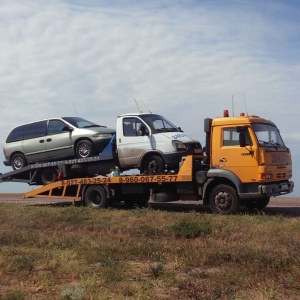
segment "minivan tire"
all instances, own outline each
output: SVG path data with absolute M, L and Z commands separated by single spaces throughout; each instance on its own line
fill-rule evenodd
M 28 165 L 26 158 L 22 153 L 16 153 L 12 156 L 11 161 L 11 165 L 14 170 L 18 170 Z
M 76 149 L 76 154 L 77 158 L 85 158 L 90 157 L 95 155 L 95 150 L 92 142 L 88 140 L 82 140 L 77 144 Z

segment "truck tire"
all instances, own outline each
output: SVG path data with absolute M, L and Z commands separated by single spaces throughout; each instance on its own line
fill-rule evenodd
M 158 155 L 155 155 L 147 157 L 143 163 L 141 170 L 142 173 L 152 174 L 163 173 L 165 168 L 165 164 L 163 159 L 159 156 Z
M 269 203 L 270 199 L 270 197 L 264 197 L 263 199 L 247 200 L 243 201 L 243 204 L 247 209 L 252 210 L 262 210 L 266 208 Z
M 79 141 L 76 147 L 76 154 L 77 158 L 85 158 L 90 157 L 95 155 L 95 150 L 92 142 L 88 140 L 82 140 L 80 141 Z
M 18 170 L 28 165 L 26 158 L 22 153 L 16 153 L 12 156 L 11 161 L 11 165 L 14 170 Z
M 57 179 L 58 173 L 56 168 L 47 168 L 43 170 L 42 169 L 41 178 L 42 184 L 45 185 L 55 182 Z
M 237 212 L 239 208 L 240 204 L 240 200 L 236 191 L 233 187 L 223 184 L 221 184 L 212 189 L 212 190 L 210 194 L 209 201 L 210 207 L 213 212 L 213 213 L 226 215 L 229 214 L 233 214 Z
M 109 204 L 109 202 L 106 196 L 105 190 L 100 186 L 89 186 L 85 192 L 84 195 L 84 201 L 87 207 L 88 206 L 89 206 L 93 208 L 107 208 Z

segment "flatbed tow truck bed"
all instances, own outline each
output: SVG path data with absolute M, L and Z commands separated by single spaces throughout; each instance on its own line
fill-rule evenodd
M 34 197 L 43 198 L 54 198 L 66 200 L 83 201 L 88 205 L 99 208 L 109 206 L 110 200 L 124 201 L 128 204 L 145 204 L 152 199 L 153 194 L 158 192 L 165 191 L 176 193 L 180 184 L 192 184 L 193 180 L 192 167 L 194 156 L 187 156 L 184 161 L 178 173 L 174 174 L 144 175 L 131 175 L 109 176 L 86 177 L 61 180 L 29 191 L 23 194 L 23 198 L 30 198 Z

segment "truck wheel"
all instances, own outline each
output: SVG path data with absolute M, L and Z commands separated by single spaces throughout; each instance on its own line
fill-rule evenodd
M 12 156 L 11 161 L 11 165 L 14 170 L 18 170 L 28 165 L 26 158 L 22 153 L 16 153 Z
M 106 196 L 105 190 L 100 186 L 89 186 L 85 192 L 84 197 L 85 204 L 93 208 L 104 208 L 108 207 L 109 202 Z
M 149 157 L 145 160 L 141 169 L 141 172 L 146 172 L 150 174 L 159 173 L 165 172 L 164 171 L 165 167 L 164 160 L 159 156 L 155 155 Z
M 57 179 L 58 173 L 56 169 L 57 168 L 47 168 L 43 170 L 41 174 L 41 180 L 43 185 L 46 185 L 55 182 Z
M 270 197 L 264 197 L 263 199 L 247 200 L 246 199 L 243 203 L 246 208 L 250 210 L 254 210 L 256 209 L 258 210 L 262 210 L 266 208 L 269 203 L 270 199 Z
M 230 186 L 223 184 L 219 184 L 221 185 L 216 186 L 211 192 L 209 201 L 210 207 L 213 212 L 213 213 L 220 214 L 232 214 L 236 213 L 239 208 L 240 204 L 240 200 L 235 189 Z
M 79 158 L 85 158 L 93 156 L 95 153 L 94 147 L 91 141 L 87 140 L 82 140 L 77 144 L 76 149 L 76 156 Z

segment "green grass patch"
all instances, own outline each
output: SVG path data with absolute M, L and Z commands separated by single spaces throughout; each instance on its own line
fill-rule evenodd
M 0 299 L 169 299 L 273 299 L 300 299 L 300 260 L 299 256 L 300 242 L 300 217 L 286 218 L 281 216 L 249 215 L 219 216 L 193 212 L 185 213 L 144 209 L 130 210 L 119 210 L 113 209 L 93 210 L 83 207 L 28 207 L 16 205 L 0 205 Z

